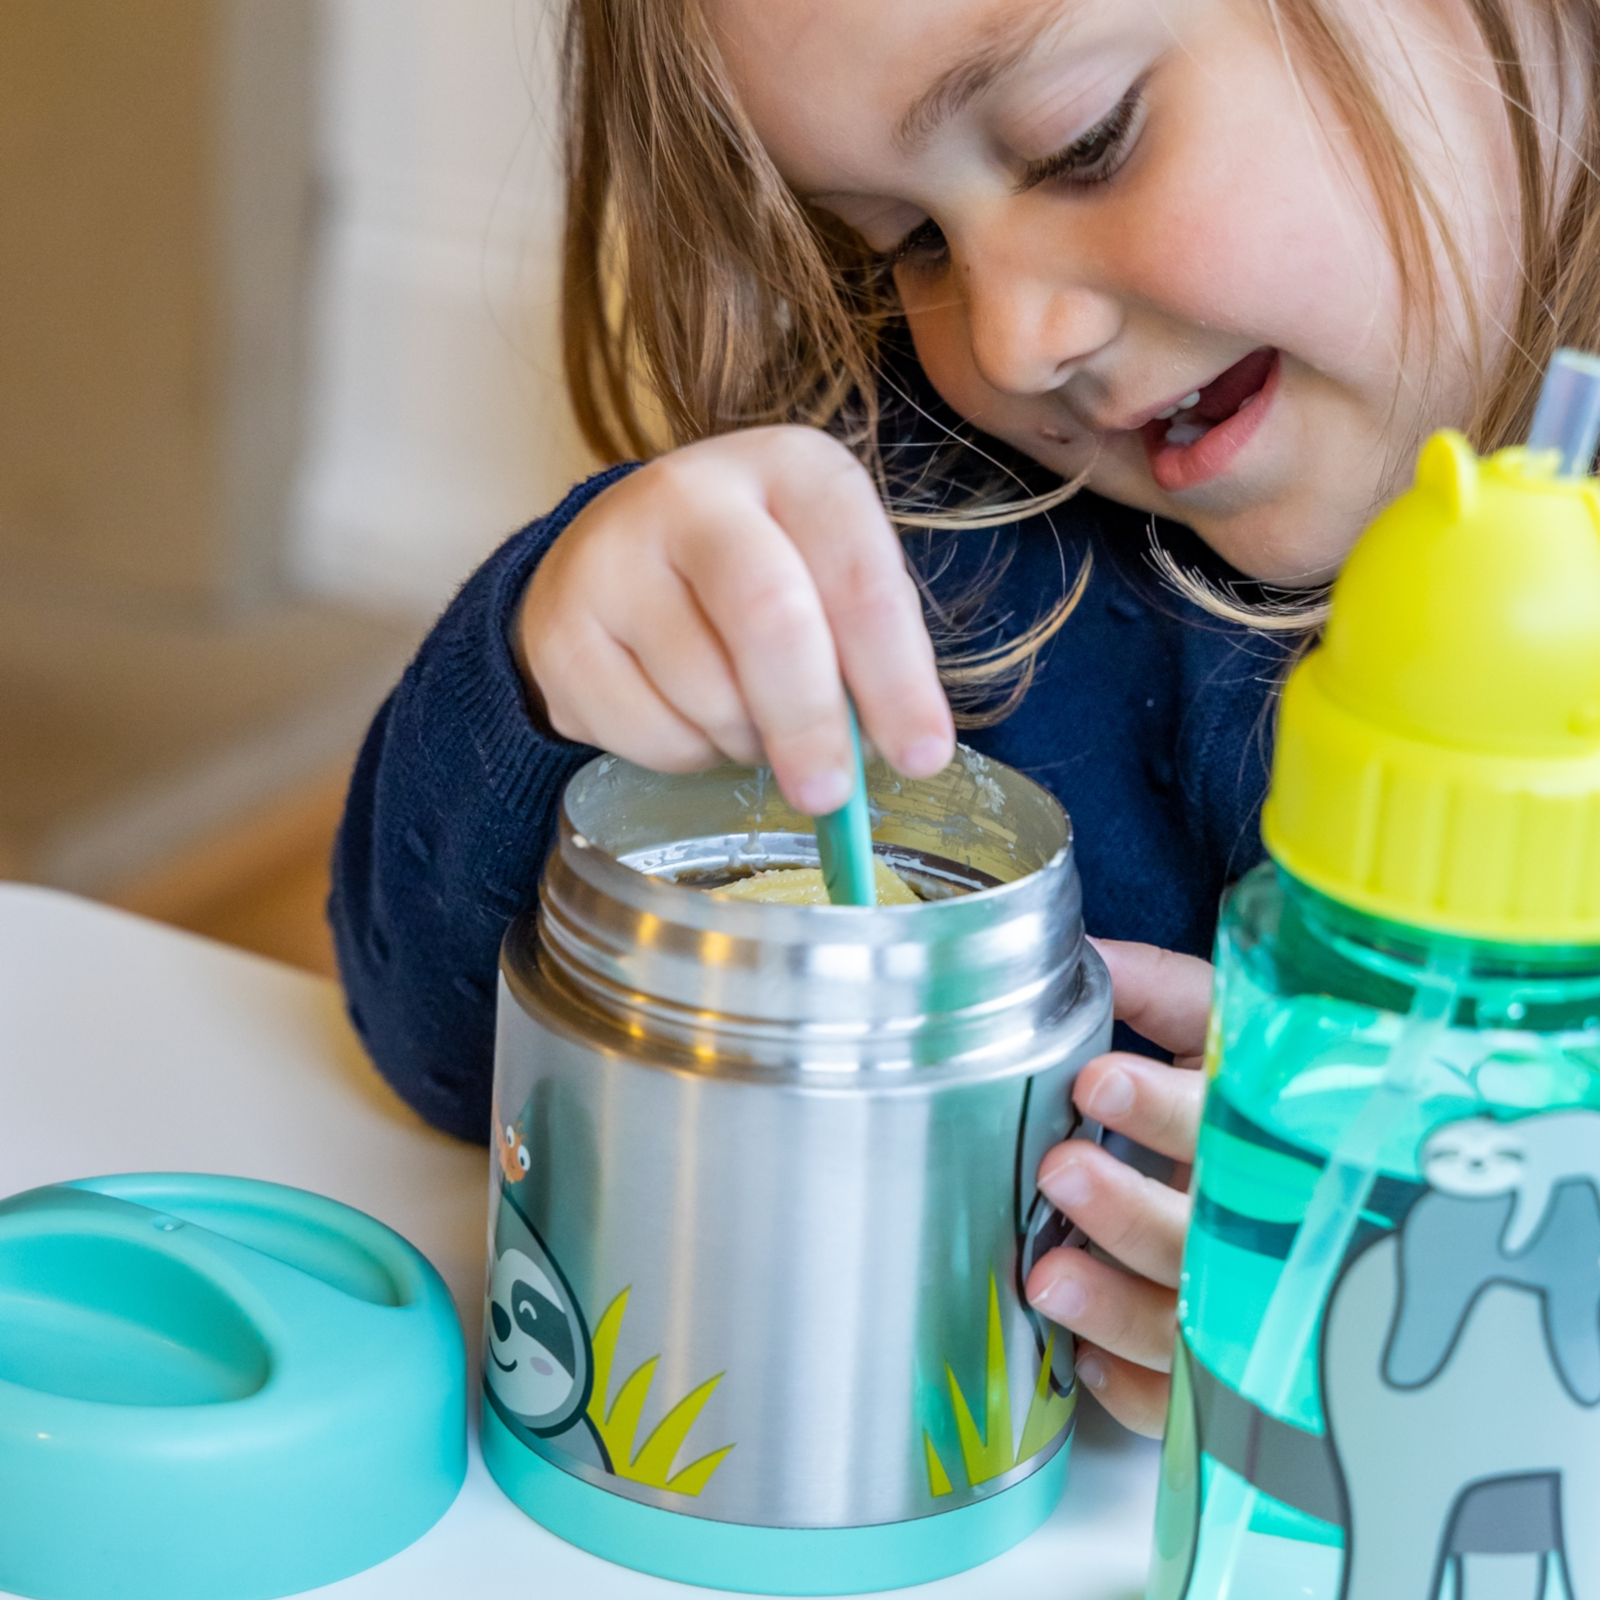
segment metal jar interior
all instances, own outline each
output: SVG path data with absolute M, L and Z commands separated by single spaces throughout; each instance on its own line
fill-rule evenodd
M 608 1034 L 630 1056 L 718 1076 L 787 1077 L 933 1070 L 952 1077 L 1034 1070 L 1061 1042 L 1050 1037 L 1080 992 L 1082 947 L 1081 894 L 1071 856 L 1071 823 L 1051 794 L 1018 773 L 966 749 L 931 780 L 907 780 L 880 764 L 868 770 L 876 849 L 925 897 L 918 905 L 868 908 L 788 906 L 720 899 L 695 886 L 747 871 L 818 863 L 811 819 L 791 809 L 765 770 L 724 766 L 702 774 L 663 776 L 608 755 L 583 768 L 569 784 L 536 915 L 514 925 L 505 948 L 506 977 L 548 1014 L 600 1044 Z

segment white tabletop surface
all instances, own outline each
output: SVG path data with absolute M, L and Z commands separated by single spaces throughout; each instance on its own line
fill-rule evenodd
M 316 1190 L 377 1216 L 416 1244 L 437 1266 L 454 1294 L 476 1366 L 482 1306 L 488 1154 L 430 1130 L 393 1095 L 371 1067 L 345 1020 L 335 985 L 296 970 L 61 893 L 0 883 L 0 1194 L 76 1177 L 128 1171 L 187 1170 L 246 1175 Z M 939 1600 L 1128 1600 L 1142 1594 L 1154 1497 L 1155 1445 L 1122 1432 L 1090 1403 L 1079 1428 L 1066 1495 L 1047 1525 L 1013 1551 L 971 1572 L 899 1593 Z M 349 1600 L 457 1600 L 466 1595 L 510 1594 L 595 1600 L 654 1600 L 713 1593 L 644 1576 L 603 1562 L 545 1532 L 499 1493 L 477 1453 L 475 1399 L 468 1476 L 452 1509 L 426 1536 L 387 1562 L 316 1593 Z

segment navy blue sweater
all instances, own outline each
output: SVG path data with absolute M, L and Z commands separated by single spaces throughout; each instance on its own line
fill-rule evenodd
M 1080 605 L 1048 647 L 1026 698 L 1002 723 L 965 736 L 979 750 L 1029 774 L 1056 794 L 1073 817 L 1089 932 L 1208 955 L 1222 890 L 1262 855 L 1257 819 L 1267 773 L 1271 697 L 1285 666 L 1280 646 L 1203 614 L 1159 585 L 1145 557 L 1155 535 L 1184 562 L 1228 578 L 1192 533 L 1085 493 L 1050 514 L 1001 531 L 913 540 L 907 551 L 938 597 L 969 592 L 973 573 L 1005 555 L 1004 572 L 972 622 L 990 643 L 1036 619 L 1058 599 L 1087 551 L 1094 572 Z M 378 714 L 358 759 L 335 854 L 330 915 L 351 1016 L 380 1071 L 427 1120 L 460 1138 L 488 1139 L 498 947 L 510 918 L 534 900 L 564 782 L 594 751 L 543 733 L 530 715 L 508 641 L 513 614 L 532 569 L 558 533 L 624 467 L 578 486 L 555 511 L 513 536 L 461 589 Z

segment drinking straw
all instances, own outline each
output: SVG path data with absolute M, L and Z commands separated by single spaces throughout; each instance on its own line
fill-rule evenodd
M 823 875 L 830 902 L 835 905 L 874 906 L 877 898 L 870 821 L 859 731 L 854 710 L 847 697 L 846 707 L 852 742 L 854 787 L 844 806 L 832 813 L 813 819 Z
M 1587 475 L 1593 465 L 1596 447 L 1600 440 L 1600 356 L 1563 348 L 1554 355 L 1542 388 L 1528 438 L 1529 451 L 1558 450 L 1561 454 L 1560 475 L 1570 477 Z
M 1438 1033 L 1449 1025 L 1469 960 L 1465 947 L 1451 947 L 1436 954 L 1416 983 L 1413 1001 L 1380 1079 L 1341 1138 L 1317 1182 L 1248 1357 L 1239 1392 L 1263 1410 L 1280 1418 L 1288 1407 L 1315 1330 L 1376 1177 L 1383 1148 L 1404 1117 L 1421 1082 Z M 1204 1503 L 1201 1526 L 1210 1536 L 1200 1538 L 1189 1594 L 1230 1600 L 1245 1536 L 1257 1502 L 1258 1489 L 1239 1476 L 1218 1471 Z

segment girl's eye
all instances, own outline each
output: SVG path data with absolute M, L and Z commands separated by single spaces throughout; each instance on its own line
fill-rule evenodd
M 1145 82 L 1140 79 L 1105 119 L 1060 151 L 1042 159 L 1028 163 L 1016 187 L 1020 193 L 1052 180 L 1060 180 L 1074 187 L 1090 187 L 1110 180 L 1125 162 L 1143 122 Z
M 905 264 L 926 268 L 940 263 L 948 254 L 948 246 L 942 231 L 934 219 L 928 218 L 882 255 L 884 267 L 892 268 Z
M 1055 179 L 1075 188 L 1087 188 L 1109 181 L 1124 163 L 1143 124 L 1145 79 L 1135 83 L 1108 116 L 1059 152 L 1027 164 L 1015 188 L 1021 193 Z M 880 257 L 886 269 L 908 265 L 926 270 L 942 265 L 948 258 L 948 245 L 940 226 L 929 217 Z

